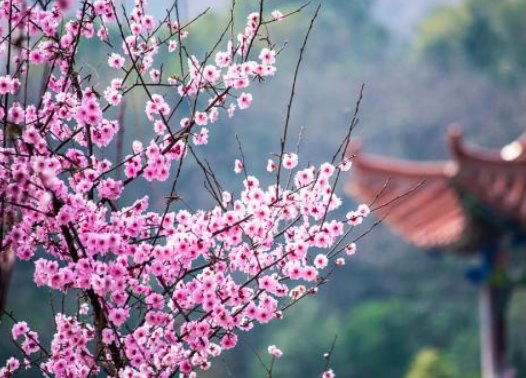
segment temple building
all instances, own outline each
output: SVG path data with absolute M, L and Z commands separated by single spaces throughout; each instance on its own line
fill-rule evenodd
M 454 125 L 449 132 L 450 161 L 417 162 L 363 154 L 353 149 L 354 161 L 353 176 L 347 187 L 348 193 L 360 202 L 375 202 L 379 208 L 375 213 L 396 234 L 411 244 L 424 249 L 438 249 L 467 257 L 479 257 L 483 263 L 480 284 L 480 315 L 481 361 L 484 378 L 505 378 L 509 372 L 507 343 L 506 310 L 514 284 L 508 280 L 499 279 L 510 264 L 510 252 L 506 247 L 505 241 L 515 238 L 523 238 L 526 234 L 526 133 L 500 150 L 490 150 L 467 145 L 463 142 L 460 128 Z

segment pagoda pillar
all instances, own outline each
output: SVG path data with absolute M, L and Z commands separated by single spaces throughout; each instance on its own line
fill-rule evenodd
M 483 284 L 480 290 L 480 330 L 481 356 L 482 378 L 506 378 L 509 366 L 507 364 L 507 326 L 506 311 L 509 291 L 507 287 L 494 282 L 495 281 L 491 275 L 489 280 Z M 492 256 L 492 273 L 498 271 L 505 258 L 504 254 L 501 252 Z

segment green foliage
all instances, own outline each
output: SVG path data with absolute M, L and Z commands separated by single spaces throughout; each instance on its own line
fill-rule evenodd
M 509 303 L 508 320 L 510 325 L 510 329 L 508 333 L 510 346 L 510 357 L 511 363 L 517 370 L 517 376 L 526 376 L 526 323 L 524 320 L 524 315 L 526 311 L 526 290 L 522 287 L 514 293 Z
M 445 68 L 451 69 L 458 65 L 463 65 L 470 69 L 482 72 L 499 81 L 508 82 L 523 78 L 526 73 L 526 20 L 526 2 L 513 0 L 463 0 L 454 6 L 437 8 L 421 25 L 416 41 L 415 48 L 418 55 Z
M 422 349 L 416 356 L 406 377 L 407 378 L 452 378 L 456 377 L 450 364 L 446 361 L 443 358 L 435 349 Z
M 303 377 L 316 376 L 315 372 L 322 373 L 324 362 L 323 354 L 328 351 L 334 336 L 338 334 L 341 325 L 336 317 L 337 314 L 328 312 L 326 308 L 313 298 L 309 298 L 302 301 L 288 313 L 283 321 L 272 325 L 265 331 L 266 337 L 258 350 L 264 360 L 270 360 L 266 350 L 267 345 L 274 344 L 284 351 L 284 355 L 274 363 L 274 377 Z M 253 358 L 254 361 L 252 365 L 250 377 L 261 377 L 264 370 L 258 360 Z M 344 346 L 338 341 L 337 348 L 344 350 Z
M 268 364 L 270 359 L 266 351 L 266 346 L 274 344 L 283 349 L 285 355 L 274 364 L 274 377 L 303 377 L 312 376 L 312 372 L 319 372 L 323 365 L 323 353 L 327 352 L 334 336 L 338 336 L 330 366 L 341 376 L 349 378 L 374 377 L 383 378 L 399 378 L 405 376 L 409 370 L 417 372 L 436 372 L 437 375 L 410 376 L 407 378 L 456 378 L 477 377 L 479 373 L 477 331 L 476 322 L 471 318 L 472 327 L 464 325 L 462 310 L 457 306 L 444 306 L 444 310 L 423 307 L 422 299 L 417 297 L 411 300 L 402 297 L 396 300 L 380 299 L 359 304 L 353 309 L 343 314 L 339 313 L 337 308 L 331 307 L 331 312 L 327 311 L 327 304 L 319 299 L 311 298 L 304 301 L 287 313 L 284 320 L 265 329 L 265 336 L 259 339 L 258 344 L 255 348 L 264 362 Z M 239 370 L 237 375 L 255 377 L 263 376 L 264 370 L 259 360 L 247 353 L 243 353 L 244 357 L 253 361 L 249 372 Z M 433 345 L 435 353 L 439 354 L 439 361 L 428 366 L 429 357 L 418 357 L 418 369 L 412 359 L 427 345 Z M 233 364 L 239 360 L 240 355 L 236 354 L 237 358 L 232 359 Z M 452 375 L 457 372 L 463 373 L 458 375 Z
M 413 316 L 411 309 L 407 304 L 400 301 L 387 301 L 385 302 L 375 302 L 363 305 L 348 315 L 342 327 L 342 343 L 345 347 L 344 355 L 350 356 L 349 360 L 344 362 L 345 370 L 353 377 L 364 377 L 369 376 L 373 377 L 396 378 L 401 377 L 406 370 L 410 357 L 415 349 Z

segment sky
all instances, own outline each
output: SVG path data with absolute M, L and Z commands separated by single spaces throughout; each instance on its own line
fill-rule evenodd
M 197 15 L 207 8 L 211 6 L 212 10 L 220 11 L 230 2 L 227 0 L 179 0 L 180 7 L 182 13 L 186 13 L 187 16 L 192 17 Z M 173 0 L 150 0 L 150 4 L 155 6 L 155 15 L 158 17 L 164 14 L 164 10 L 168 7 L 173 4 Z M 123 1 L 132 3 L 132 0 L 125 0 Z
M 460 0 L 376 0 L 376 3 L 373 14 L 392 30 L 399 34 L 408 36 L 413 32 L 419 21 L 435 7 L 441 5 L 447 5 L 456 3 Z M 398 15 L 393 18 L 393 14 Z
M 458 3 L 458 0 L 376 0 L 373 13 L 382 22 L 395 32 L 406 36 L 410 35 L 420 20 L 436 6 Z M 178 0 L 185 2 L 190 16 L 195 16 L 207 7 L 212 7 L 219 12 L 231 2 L 228 0 Z M 160 0 L 159 4 L 163 2 L 168 3 L 173 0 Z M 272 3 L 279 8 L 279 0 Z M 322 5 L 324 1 L 318 0 Z M 353 1 L 351 0 L 341 0 L 344 1 Z
M 410 35 L 420 19 L 424 16 L 437 5 L 457 3 L 460 0 L 375 0 L 374 15 L 393 31 L 402 35 Z M 222 12 L 232 0 L 178 0 L 181 7 L 181 16 L 185 15 L 189 18 L 196 16 L 209 6 L 213 11 Z M 165 9 L 173 4 L 173 0 L 149 0 L 149 4 L 153 7 L 153 13 L 155 17 L 159 18 L 165 15 Z M 117 0 L 129 7 L 134 4 L 134 0 Z M 279 0 L 272 2 L 279 9 Z M 323 0 L 318 1 L 323 5 Z M 344 1 L 353 1 L 351 0 L 341 0 Z M 79 2 L 82 0 L 75 0 Z
M 230 0 L 178 0 L 182 8 L 186 8 L 187 15 L 190 17 L 194 16 L 198 14 L 208 7 L 211 7 L 219 10 L 224 8 L 226 4 L 228 4 Z M 153 15 L 156 17 L 162 17 L 165 13 L 165 9 L 171 6 L 174 0 L 149 0 L 149 4 L 153 9 Z M 134 3 L 134 0 L 117 0 L 117 3 L 121 4 L 124 3 L 130 10 Z M 78 3 L 81 3 L 82 0 L 74 0 Z

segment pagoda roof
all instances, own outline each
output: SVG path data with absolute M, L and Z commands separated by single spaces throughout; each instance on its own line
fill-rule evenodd
M 453 126 L 449 132 L 449 144 L 451 159 L 447 161 L 420 162 L 362 154 L 354 150 L 353 157 L 354 166 L 352 179 L 347 186 L 347 192 L 361 202 L 372 203 L 378 217 L 405 240 L 419 247 L 427 248 L 453 246 L 459 243 L 466 235 L 472 226 L 473 218 L 465 199 L 470 198 L 490 210 L 490 214 L 515 221 L 523 229 L 526 224 L 526 133 L 508 145 L 499 150 L 484 149 L 467 145 L 463 140 L 459 126 Z

